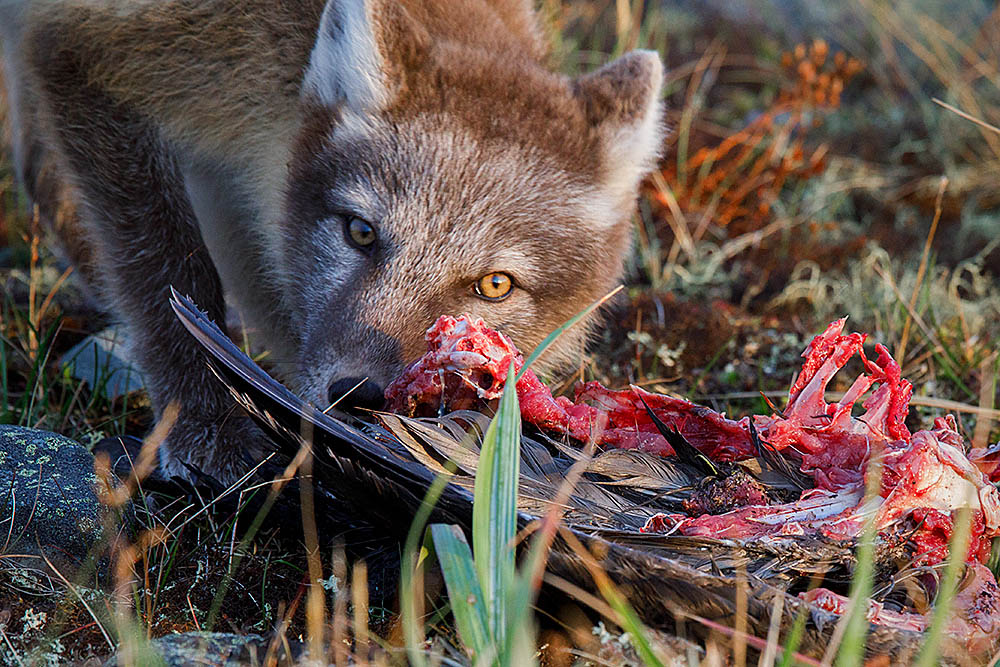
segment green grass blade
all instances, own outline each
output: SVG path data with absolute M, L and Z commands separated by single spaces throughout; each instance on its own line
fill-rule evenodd
M 991 551 L 987 565 L 988 568 L 993 572 L 994 576 L 1000 578 L 1000 557 L 1000 537 L 994 537 L 991 543 Z
M 931 667 L 938 664 L 938 658 L 941 636 L 953 615 L 953 605 L 965 564 L 970 536 L 972 518 L 970 509 L 967 505 L 959 509 L 955 520 L 953 534 L 949 544 L 949 557 L 935 602 L 931 624 L 925 635 L 923 646 L 917 663 L 919 667 Z
M 807 606 L 803 606 L 797 615 L 791 631 L 785 643 L 785 650 L 782 657 L 781 663 L 781 667 L 792 667 L 797 664 L 796 657 L 796 653 L 804 635 L 807 621 L 809 617 L 809 610 Z
M 428 531 L 441 568 L 459 635 L 466 648 L 472 651 L 473 662 L 479 662 L 484 657 L 495 652 L 489 633 L 486 608 L 482 596 L 482 589 L 477 573 L 471 550 L 460 528 L 454 525 L 432 524 Z
M 517 502 L 520 464 L 521 418 L 515 386 L 513 365 L 509 365 L 505 388 L 498 410 L 484 436 L 474 487 L 473 524 L 473 548 L 477 570 L 483 593 L 490 633 L 499 647 L 504 645 L 507 626 L 507 596 L 514 583 L 515 573 L 515 553 L 511 543 L 517 531 Z
M 875 535 L 874 530 L 866 530 L 861 538 L 857 552 L 857 565 L 855 569 L 849 597 L 854 602 L 836 661 L 837 667 L 854 667 L 862 665 L 869 624 L 867 618 L 868 604 L 872 588 Z
M 9 397 L 8 372 L 7 345 L 6 339 L 0 339 L 0 383 L 2 383 L 2 389 L 0 389 L 0 393 L 2 393 L 2 403 L 0 403 L 0 423 L 10 423 L 8 418 L 10 401 Z
M 623 629 L 628 633 L 634 648 L 646 667 L 665 667 L 663 663 L 654 651 L 647 631 L 633 608 L 622 594 L 611 583 L 606 577 L 595 578 L 595 582 L 602 596 L 609 605 L 618 615 Z
M 506 643 L 502 648 L 502 656 L 508 660 L 505 664 L 530 664 L 523 662 L 514 663 L 509 660 L 519 653 L 519 648 L 515 642 L 519 638 L 526 635 L 533 637 L 532 609 L 537 593 L 545 563 L 548 557 L 550 545 L 538 530 L 533 536 L 530 547 L 522 563 L 513 586 L 509 592 L 508 600 L 509 630 Z
M 442 473 L 434 479 L 416 512 L 410 527 L 404 547 L 401 570 L 400 591 L 401 618 L 409 663 L 421 667 L 427 664 L 426 656 L 422 650 L 424 639 L 422 620 L 417 617 L 417 593 L 414 589 L 416 568 L 420 566 L 418 558 L 422 555 L 418 550 L 421 536 L 433 509 L 450 480 L 450 475 Z
M 550 345 L 566 331 L 574 326 L 589 315 L 598 308 L 609 300 L 625 287 L 620 285 L 599 300 L 595 302 L 579 313 L 574 316 L 547 336 L 532 352 L 528 357 L 515 379 L 519 380 L 530 366 L 543 354 Z
M 845 632 L 838 651 L 836 663 L 837 667 L 855 667 L 863 664 L 865 647 L 869 626 L 867 617 L 868 605 L 873 585 L 875 544 L 877 537 L 875 519 L 878 513 L 875 509 L 870 509 L 871 502 L 877 498 L 882 478 L 882 466 L 874 461 L 869 461 L 865 497 L 862 507 L 869 508 L 869 515 L 866 519 L 857 550 L 857 563 L 853 574 L 849 596 L 853 603 L 850 609 Z

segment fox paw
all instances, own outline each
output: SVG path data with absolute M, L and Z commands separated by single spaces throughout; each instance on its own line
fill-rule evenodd
M 177 477 L 196 485 L 229 486 L 254 469 L 274 449 L 273 445 L 261 430 L 246 416 L 229 414 L 213 418 L 181 414 L 170 429 L 159 451 L 160 473 L 167 478 Z

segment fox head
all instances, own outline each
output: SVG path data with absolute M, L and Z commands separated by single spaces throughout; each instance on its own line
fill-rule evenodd
M 529 2 L 354 0 L 333 0 L 326 5 L 302 88 L 304 125 L 292 153 L 284 216 L 283 253 L 292 310 L 301 327 L 298 367 L 291 383 L 318 406 L 339 396 L 367 377 L 354 402 L 379 403 L 382 388 L 424 351 L 423 334 L 440 314 L 469 314 L 506 333 L 526 354 L 555 328 L 615 287 L 631 244 L 631 216 L 639 182 L 654 165 L 662 142 L 659 95 L 663 70 L 656 53 L 635 51 L 592 73 L 574 79 L 549 71 Z M 587 331 L 580 327 L 564 336 L 543 361 L 554 367 L 578 357 Z

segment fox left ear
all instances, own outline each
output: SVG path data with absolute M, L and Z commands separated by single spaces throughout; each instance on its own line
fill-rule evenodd
M 622 184 L 633 190 L 645 175 L 654 168 L 660 156 L 664 135 L 660 97 L 663 75 L 663 68 L 658 54 L 653 51 L 641 50 L 631 52 L 596 71 L 578 78 L 575 83 L 575 91 L 583 106 L 589 121 L 602 136 L 611 169 L 628 183 Z
M 383 108 L 391 103 L 408 67 L 414 67 L 422 58 L 429 39 L 424 30 L 416 24 L 400 3 L 383 0 L 327 0 L 320 21 L 315 42 L 302 85 L 302 94 L 305 99 L 328 106 L 346 105 L 359 112 Z

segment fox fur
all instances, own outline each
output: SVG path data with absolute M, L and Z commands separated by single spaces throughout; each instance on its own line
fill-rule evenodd
M 165 473 L 189 478 L 201 471 L 228 482 L 254 460 L 262 437 L 245 417 L 236 416 L 170 311 L 167 296 L 171 284 L 222 322 L 228 297 L 262 339 L 287 383 L 322 408 L 328 405 L 331 389 L 362 378 L 375 394 L 422 351 L 422 333 L 441 314 L 468 313 L 507 333 L 523 349 L 532 349 L 547 333 L 614 287 L 631 244 L 630 219 L 639 182 L 655 163 L 661 143 L 661 60 L 652 52 L 636 51 L 577 79 L 551 71 L 543 29 L 530 0 L 0 0 L 0 28 L 18 174 L 26 190 L 112 312 L 126 325 L 158 415 L 173 401 L 181 411 L 160 455 Z M 502 300 L 485 299 L 475 289 L 478 279 L 498 272 L 510 277 L 514 289 Z M 561 364 L 579 352 L 585 331 L 566 336 L 548 359 Z M 353 246 L 345 231 L 355 218 L 367 223 L 378 239 L 370 246 Z

